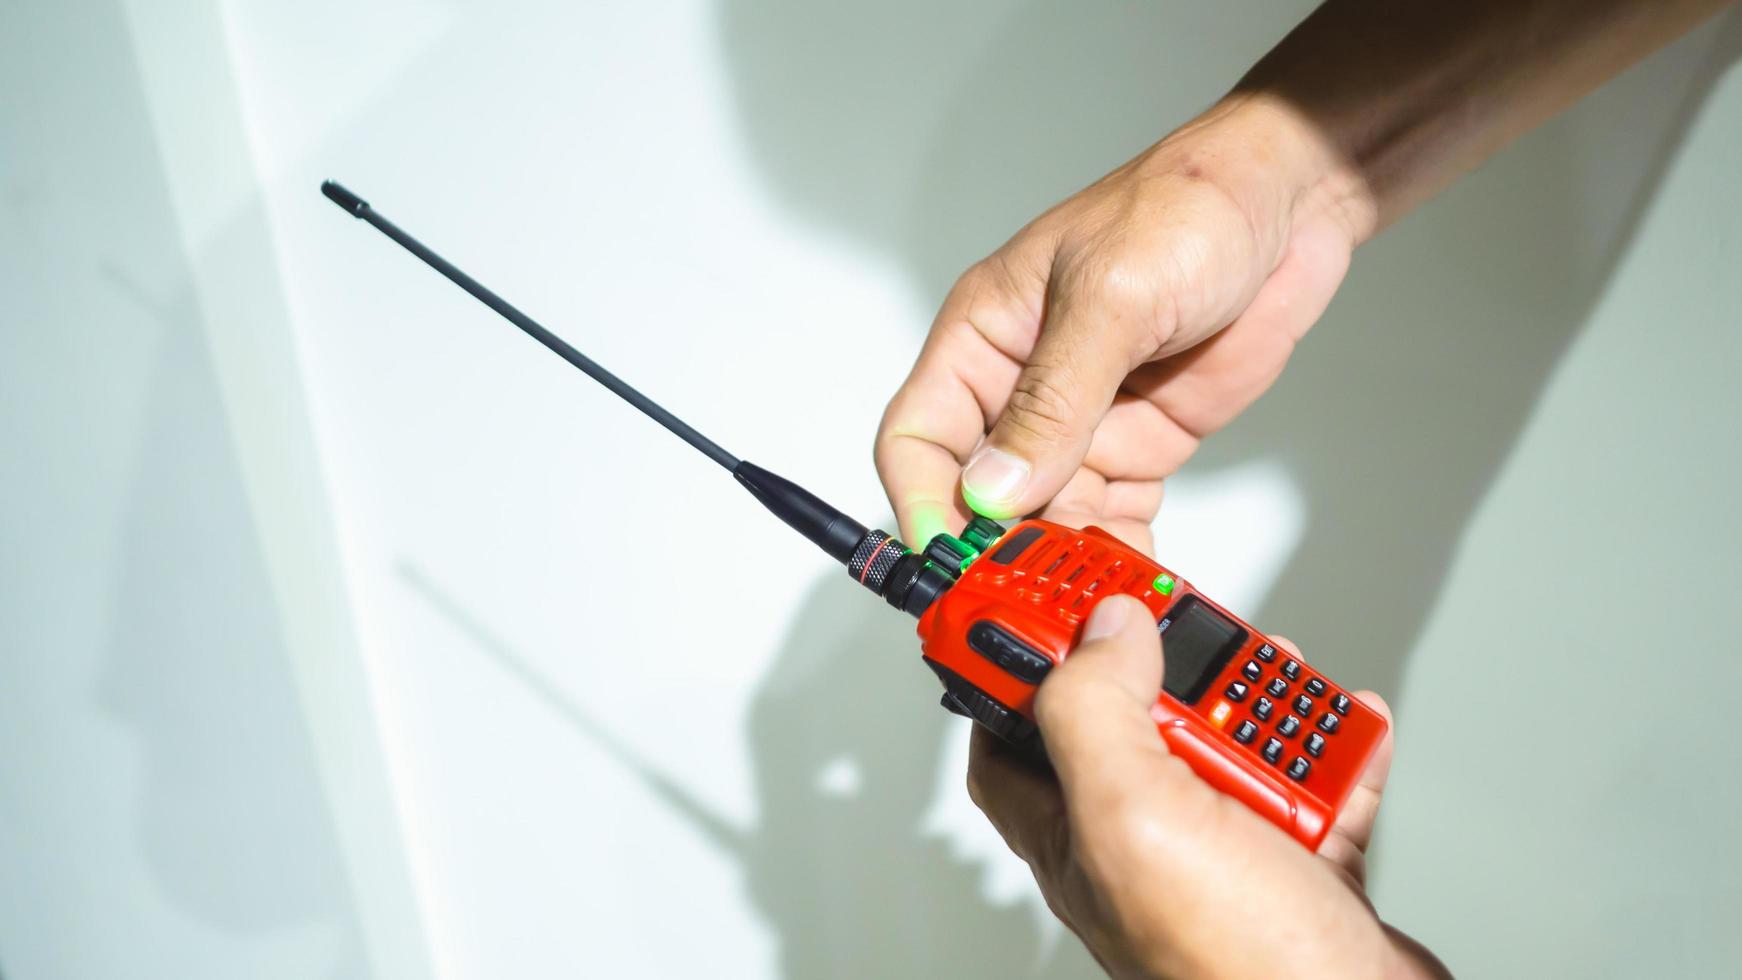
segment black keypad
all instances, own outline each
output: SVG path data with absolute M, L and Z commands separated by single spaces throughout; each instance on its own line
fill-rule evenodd
M 1310 770 L 1311 764 L 1306 758 L 1297 756 L 1290 763 L 1286 771 L 1288 776 L 1297 782 L 1305 779 Z
M 1246 698 L 1249 688 L 1246 684 L 1236 681 L 1229 685 L 1225 692 L 1225 696 L 1228 700 L 1237 702 L 1242 701 Z
M 1332 708 L 1340 715 L 1346 715 L 1349 709 L 1351 703 L 1351 699 L 1347 694 L 1339 693 L 1334 695 L 1331 701 Z
M 1283 737 L 1291 737 L 1300 729 L 1300 719 L 1293 714 L 1283 715 L 1276 725 L 1276 732 Z
M 1318 728 L 1328 734 L 1336 732 L 1340 723 L 1340 719 L 1337 715 L 1330 713 L 1325 713 L 1318 721 Z
M 1232 736 L 1238 743 L 1247 744 L 1252 742 L 1259 730 L 1258 726 L 1250 720 L 1243 720 Z
M 1260 696 L 1253 705 L 1252 712 L 1255 717 L 1261 721 L 1268 720 L 1273 712 L 1274 704 L 1268 697 Z
M 1262 676 L 1262 669 L 1256 660 L 1249 660 L 1244 666 L 1242 670 L 1243 675 L 1249 680 L 1256 683 Z
M 1265 760 L 1273 764 L 1279 763 L 1283 750 L 1283 744 L 1279 739 L 1271 738 L 1263 746 L 1262 753 Z
M 1261 660 L 1267 663 L 1272 662 L 1276 656 L 1276 651 L 1273 645 L 1267 643 L 1262 645 L 1256 652 L 1256 656 Z
M 1308 680 L 1305 684 L 1304 688 L 1307 693 L 1315 697 L 1323 695 L 1326 689 L 1326 684 L 1322 679 L 1314 677 Z
M 1304 694 L 1297 696 L 1293 704 L 1293 711 L 1304 718 L 1310 715 L 1313 709 L 1313 701 L 1307 696 Z
M 1287 683 L 1282 678 L 1278 677 L 1272 679 L 1269 683 L 1266 688 L 1267 693 L 1274 697 L 1281 697 L 1287 692 Z
M 1305 748 L 1308 753 L 1315 757 L 1320 756 L 1326 743 L 1325 738 L 1320 734 L 1315 732 L 1309 734 L 1305 742 Z
M 1284 662 L 1281 671 L 1289 680 L 1294 680 L 1299 678 L 1301 668 L 1300 664 L 1296 661 L 1291 659 Z

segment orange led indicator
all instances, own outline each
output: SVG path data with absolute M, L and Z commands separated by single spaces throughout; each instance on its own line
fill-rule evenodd
M 1211 725 L 1219 729 L 1224 727 L 1232 712 L 1232 707 L 1226 700 L 1218 700 L 1209 714 L 1209 721 Z

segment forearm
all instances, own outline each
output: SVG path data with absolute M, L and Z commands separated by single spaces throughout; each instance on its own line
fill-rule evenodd
M 1301 150 L 1322 172 L 1315 189 L 1344 213 L 1354 242 L 1362 241 L 1428 198 L 1506 144 L 1728 4 L 1726 0 L 1472 0 L 1465 2 L 1411 2 L 1407 0 L 1328 0 L 1250 71 L 1228 98 L 1229 105 L 1288 119 L 1303 144 Z

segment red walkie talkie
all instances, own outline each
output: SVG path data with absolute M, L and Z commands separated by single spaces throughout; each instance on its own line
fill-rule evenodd
M 1035 737 L 1031 708 L 1036 686 L 1075 644 L 1093 604 L 1111 593 L 1140 597 L 1157 620 L 1165 651 L 1163 690 L 1150 712 L 1170 750 L 1212 786 L 1242 802 L 1313 849 L 1322 840 L 1387 730 L 1384 718 L 1157 563 L 1097 527 L 1076 531 L 1041 519 L 1022 522 L 1007 531 L 979 517 L 956 540 L 940 534 L 928 548 L 928 556 L 943 562 L 959 555 L 962 577 L 921 615 L 919 627 L 926 662 L 945 685 L 944 705 L 1019 744 Z
M 371 224 L 537 340 L 724 467 L 768 509 L 846 566 L 852 578 L 918 619 L 925 662 L 944 683 L 943 704 L 1015 744 L 1041 748 L 1031 712 L 1035 689 L 1075 645 L 1092 606 L 1107 595 L 1123 593 L 1140 597 L 1155 615 L 1166 653 L 1162 693 L 1150 711 L 1168 748 L 1215 788 L 1240 800 L 1306 845 L 1316 849 L 1386 731 L 1384 719 L 1143 554 L 1097 528 L 1075 530 L 1041 520 L 1024 521 L 1007 530 L 986 518 L 973 519 L 958 536 L 938 534 L 917 554 L 886 532 L 867 528 L 797 485 L 731 454 L 610 373 L 388 221 L 352 192 L 328 180 L 321 192 L 345 211 Z

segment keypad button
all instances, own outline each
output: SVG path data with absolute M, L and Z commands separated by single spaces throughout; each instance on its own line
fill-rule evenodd
M 1287 683 L 1282 678 L 1278 677 L 1272 679 L 1269 683 L 1266 688 L 1267 693 L 1274 697 L 1281 697 L 1286 693 L 1287 687 Z
M 1314 677 L 1308 680 L 1305 684 L 1304 688 L 1307 693 L 1315 697 L 1320 696 L 1326 691 L 1326 684 L 1322 679 Z
M 1315 757 L 1320 756 L 1326 743 L 1325 738 L 1320 734 L 1315 732 L 1309 734 L 1305 742 L 1305 748 L 1307 752 Z
M 1243 667 L 1242 672 L 1247 679 L 1253 682 L 1257 682 L 1262 677 L 1262 669 L 1256 660 L 1249 660 Z
M 1299 678 L 1301 667 L 1297 661 L 1291 659 L 1285 661 L 1281 669 L 1283 674 L 1291 681 Z
M 1276 651 L 1273 645 L 1267 643 L 1262 645 L 1256 652 L 1256 656 L 1261 660 L 1267 663 L 1272 662 L 1276 656 Z
M 1328 734 L 1336 732 L 1340 723 L 1340 719 L 1337 715 L 1327 712 L 1318 720 L 1318 728 Z
M 1347 694 L 1339 693 L 1334 695 L 1331 701 L 1332 708 L 1340 715 L 1345 715 L 1348 711 L 1351 703 L 1351 699 Z
M 1280 760 L 1283 750 L 1283 743 L 1278 739 L 1270 737 L 1264 745 L 1262 751 L 1263 756 L 1266 761 L 1275 764 Z
M 1311 764 L 1306 758 L 1297 756 L 1290 763 L 1286 771 L 1288 776 L 1297 782 L 1305 779 L 1310 770 Z
M 1260 696 L 1253 705 L 1252 714 L 1261 721 L 1270 719 L 1275 704 L 1267 697 Z
M 1239 702 L 1245 699 L 1249 691 L 1248 685 L 1238 681 L 1234 681 L 1228 686 L 1225 692 L 1225 696 L 1229 701 Z
M 1300 729 L 1300 719 L 1293 714 L 1283 715 L 1276 725 L 1276 732 L 1283 737 L 1291 737 Z
M 1232 736 L 1238 743 L 1247 744 L 1252 742 L 1259 730 L 1258 726 L 1250 720 L 1243 720 Z
M 1313 709 L 1313 701 L 1307 696 L 1303 694 L 1297 696 L 1293 704 L 1293 708 L 1294 712 L 1304 718 L 1309 716 Z

